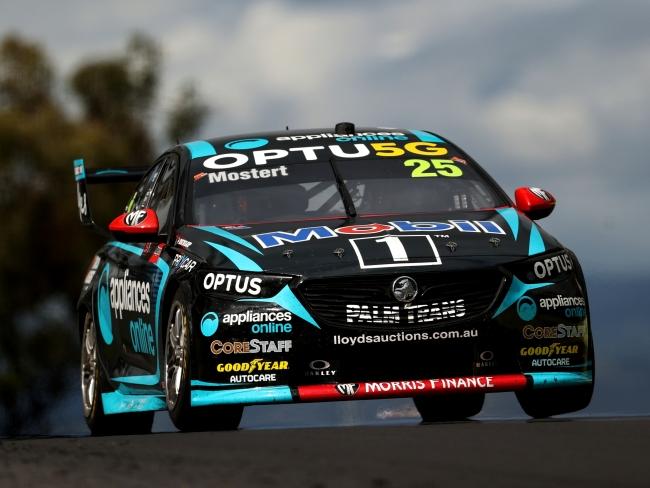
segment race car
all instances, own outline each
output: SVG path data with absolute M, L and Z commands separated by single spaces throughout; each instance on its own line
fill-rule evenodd
M 514 202 L 468 154 L 447 139 L 431 131 L 363 127 L 342 121 L 332 129 L 297 130 L 199 140 L 173 146 L 149 167 L 87 169 L 82 158 L 73 162 L 80 222 L 110 237 L 90 262 L 78 303 L 83 411 L 92 434 L 150 432 L 155 411 L 166 410 L 181 431 L 237 429 L 245 405 L 411 397 L 424 421 L 465 419 L 480 413 L 486 392 L 514 391 L 524 411 L 536 419 L 583 409 L 590 403 L 594 379 L 594 354 L 585 281 L 576 256 L 536 223 L 550 214 L 557 202 L 549 192 L 535 187 L 518 187 Z M 124 211 L 105 229 L 94 223 L 86 185 L 140 181 Z

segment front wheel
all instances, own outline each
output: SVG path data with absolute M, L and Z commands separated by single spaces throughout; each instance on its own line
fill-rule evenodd
M 180 288 L 177 292 L 172 303 L 170 310 L 165 345 L 165 390 L 167 407 L 172 421 L 177 428 L 182 431 L 235 430 L 239 425 L 243 412 L 243 405 L 233 405 L 202 407 L 191 408 L 191 343 L 192 323 L 188 297 L 184 289 Z
M 588 353 L 587 358 L 591 366 L 592 381 L 588 384 L 571 387 L 550 388 L 537 390 L 524 390 L 515 392 L 520 405 L 526 414 L 534 418 L 546 418 L 551 416 L 569 413 L 584 409 L 588 406 L 591 400 L 593 393 L 595 378 L 595 359 L 593 341 L 590 335 L 588 342 Z
M 151 432 L 155 412 L 148 412 L 106 415 L 103 408 L 102 392 L 109 390 L 98 362 L 98 344 L 95 324 L 91 313 L 86 313 L 83 328 L 81 348 L 81 386 L 83 413 L 87 424 L 93 436 L 128 434 L 143 434 Z
M 478 414 L 481 410 L 483 406 L 485 395 L 484 393 L 467 393 L 463 394 L 456 394 L 413 397 L 414 403 L 424 422 L 448 421 L 463 420 Z

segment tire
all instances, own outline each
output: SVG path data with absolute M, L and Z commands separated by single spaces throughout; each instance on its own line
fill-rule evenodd
M 592 382 L 588 385 L 582 385 L 575 387 L 552 388 L 537 390 L 524 390 L 515 392 L 521 407 L 528 416 L 538 419 L 550 417 L 556 415 L 564 414 L 584 409 L 588 406 L 592 398 L 595 380 L 595 364 L 593 342 L 590 334 L 588 345 L 589 349 L 588 358 L 592 365 Z
M 83 414 L 92 436 L 143 434 L 151 432 L 155 412 L 148 412 L 106 415 L 104 413 L 101 393 L 110 390 L 98 363 L 97 352 L 98 344 L 95 324 L 91 313 L 86 313 L 82 335 L 81 352 L 81 386 Z
M 183 288 L 178 288 L 170 309 L 165 342 L 165 393 L 167 406 L 170 417 L 175 426 L 182 431 L 234 430 L 238 428 L 244 409 L 243 405 L 234 405 L 199 407 L 191 408 L 191 357 L 192 321 L 188 296 Z
M 485 393 L 468 393 L 466 394 L 458 394 L 427 396 L 419 396 L 413 398 L 415 406 L 422 418 L 423 422 L 451 421 L 464 420 L 480 413 L 484 403 Z

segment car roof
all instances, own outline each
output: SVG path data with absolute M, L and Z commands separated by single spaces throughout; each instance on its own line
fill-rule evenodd
M 352 124 L 344 123 L 338 123 L 335 127 L 247 133 L 222 136 L 187 142 L 181 145 L 188 149 L 190 154 L 190 159 L 203 157 L 225 151 L 249 150 L 259 148 L 269 149 L 275 147 L 283 147 L 296 142 L 302 144 L 307 143 L 316 144 L 344 142 L 389 142 L 397 139 L 404 142 L 417 141 L 450 144 L 452 143 L 433 132 L 419 129 L 410 129 L 379 127 L 356 127 Z

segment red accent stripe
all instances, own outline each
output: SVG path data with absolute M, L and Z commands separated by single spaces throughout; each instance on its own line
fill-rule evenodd
M 451 378 L 374 382 L 365 382 L 353 384 L 327 384 L 298 386 L 299 401 L 308 402 L 399 397 L 408 397 L 425 394 L 443 394 L 451 392 L 474 392 L 478 391 L 493 392 L 520 390 L 526 388 L 527 384 L 526 376 L 522 374 L 511 374 L 507 375 L 479 376 Z

